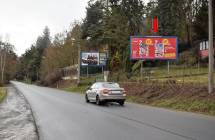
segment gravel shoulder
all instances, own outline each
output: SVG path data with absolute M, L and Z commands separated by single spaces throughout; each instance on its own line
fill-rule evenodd
M 38 138 L 34 120 L 31 109 L 29 105 L 26 101 L 24 96 L 22 94 L 18 93 L 14 87 L 10 86 L 8 87 L 7 88 L 7 96 L 4 101 L 0 104 L 0 139 L 3 140 L 38 140 Z

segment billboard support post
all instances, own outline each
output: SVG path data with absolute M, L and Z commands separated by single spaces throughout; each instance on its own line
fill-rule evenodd
M 141 82 L 143 79 L 143 60 L 141 60 L 141 66 L 140 70 L 141 78 Z
M 169 76 L 170 70 L 170 63 L 171 62 L 167 61 L 167 70 Z
M 212 0 L 209 0 L 208 8 L 209 14 L 208 13 L 209 17 L 209 67 L 208 82 L 208 92 L 209 94 L 213 93 L 213 88 L 214 84 L 213 86 L 214 82 L 213 78 L 214 64 L 214 58 L 213 43 L 213 15 Z
M 104 71 L 104 67 L 102 65 L 102 74 L 104 78 L 104 82 L 108 82 L 106 81 L 105 80 L 105 76 Z
M 104 71 L 104 82 L 108 82 L 108 79 L 109 71 Z
M 198 73 L 200 73 L 200 61 L 198 57 Z
M 87 77 L 89 77 L 89 73 L 88 66 L 87 67 Z

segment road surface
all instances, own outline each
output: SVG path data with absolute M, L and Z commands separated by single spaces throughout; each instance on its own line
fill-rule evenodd
M 85 103 L 84 96 L 54 89 L 25 84 L 17 82 L 12 82 L 18 90 L 24 94 L 32 108 L 33 112 L 39 132 L 39 136 L 41 140 L 215 140 L 215 117 L 212 117 L 190 113 L 170 111 L 169 110 L 127 103 L 122 107 L 116 104 L 111 104 L 104 106 L 98 106 L 91 103 L 89 104 Z

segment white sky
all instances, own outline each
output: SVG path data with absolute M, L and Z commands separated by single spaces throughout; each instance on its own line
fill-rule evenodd
M 10 38 L 10 42 L 15 46 L 15 51 L 19 56 L 24 53 L 26 49 L 30 47 L 36 40 L 38 36 L 42 34 L 44 27 L 47 26 L 50 28 L 51 34 L 52 36 L 57 33 L 68 29 L 70 24 L 75 20 L 80 20 L 85 17 L 87 2 L 90 0 L 0 0 L 0 36 L 2 36 L 4 42 L 7 34 L 9 34 Z M 149 0 L 144 0 L 147 1 Z

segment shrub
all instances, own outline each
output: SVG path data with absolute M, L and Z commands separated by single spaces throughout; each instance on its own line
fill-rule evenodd
M 50 86 L 54 84 L 58 81 L 61 80 L 62 76 L 62 72 L 59 70 L 55 70 L 55 71 L 49 74 L 43 79 L 41 84 L 45 86 Z

